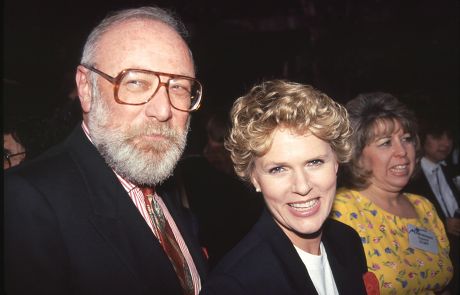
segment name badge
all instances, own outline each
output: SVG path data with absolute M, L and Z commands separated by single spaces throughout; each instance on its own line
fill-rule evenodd
M 425 229 L 417 227 L 411 224 L 408 224 L 409 240 L 410 246 L 416 248 L 436 254 L 438 253 L 438 245 L 436 236 L 431 232 Z

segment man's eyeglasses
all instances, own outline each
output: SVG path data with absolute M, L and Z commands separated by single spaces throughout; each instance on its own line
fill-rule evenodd
M 4 169 L 9 168 L 13 166 L 12 163 L 12 158 L 16 157 L 21 156 L 21 158 L 19 162 L 22 161 L 25 156 L 22 156 L 26 154 L 26 152 L 12 153 L 6 150 L 5 149 L 3 154 L 4 158 Z M 16 165 L 16 162 L 15 163 Z
M 121 71 L 115 78 L 99 70 L 92 66 L 82 64 L 82 66 L 91 71 L 96 73 L 114 85 L 114 97 L 117 102 L 121 104 L 134 105 L 143 105 L 150 101 L 157 92 L 161 86 L 165 86 L 168 94 L 171 105 L 178 110 L 189 112 L 197 110 L 200 106 L 202 95 L 202 86 L 200 82 L 193 78 L 185 76 L 139 69 L 126 69 Z M 161 81 L 160 76 L 166 76 L 170 78 L 165 82 Z

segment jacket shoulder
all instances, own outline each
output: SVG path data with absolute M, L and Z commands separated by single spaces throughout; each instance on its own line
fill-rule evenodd
M 349 262 L 355 264 L 359 268 L 361 272 L 365 272 L 367 269 L 366 257 L 360 236 L 355 229 L 348 225 L 330 218 L 328 218 L 325 224 L 323 235 L 324 235 L 328 245 L 333 253 L 337 253 L 339 255 L 337 259 Z

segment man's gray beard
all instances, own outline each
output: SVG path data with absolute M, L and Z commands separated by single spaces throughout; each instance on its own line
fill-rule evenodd
M 92 106 L 88 116 L 88 126 L 91 138 L 98 150 L 105 160 L 108 165 L 122 177 L 137 185 L 158 185 L 171 176 L 175 166 L 179 160 L 184 150 L 190 121 L 189 117 L 184 131 L 177 130 L 170 127 L 167 123 L 157 122 L 150 120 L 139 126 L 128 125 L 110 126 L 117 118 L 111 118 L 107 104 L 104 102 L 97 89 L 94 89 L 93 94 Z M 160 135 L 165 138 L 160 141 L 139 141 L 143 135 Z

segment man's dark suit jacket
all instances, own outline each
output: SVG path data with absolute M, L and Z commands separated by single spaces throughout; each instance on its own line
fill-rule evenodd
M 431 201 L 435 207 L 438 215 L 444 222 L 447 217 L 444 213 L 434 193 L 422 168 L 420 168 L 417 172 L 412 178 L 408 184 L 405 188 L 404 191 L 415 194 L 420 195 L 426 198 Z M 448 167 L 441 165 L 442 171 L 450 188 L 452 191 L 456 199 L 458 204 L 460 205 L 460 192 L 456 188 L 453 182 L 451 174 Z
M 114 173 L 87 138 L 79 125 L 67 140 L 37 159 L 16 168 L 12 168 L 5 174 L 4 278 L 7 294 L 57 294 L 61 295 L 76 294 L 131 294 L 182 294 L 179 283 L 172 265 L 152 232 Z M 163 188 L 157 188 L 157 192 L 163 199 L 175 221 L 188 247 L 201 277 L 205 272 L 205 262 L 196 238 L 191 234 L 186 214 L 174 201 L 173 185 L 166 184 Z
M 210 274 L 200 295 L 218 294 L 247 295 L 272 295 L 317 294 L 316 290 L 300 257 L 291 242 L 274 220 L 266 209 L 257 223 L 245 238 L 233 249 L 229 252 Z M 367 271 L 366 259 L 360 238 L 356 232 L 350 227 L 334 220 L 329 219 L 324 223 L 322 239 L 339 293 L 343 295 L 348 294 L 353 295 L 366 294 L 363 278 L 363 274 Z
M 404 191 L 422 196 L 428 199 L 435 206 L 437 213 L 441 220 L 445 223 L 447 217 L 444 213 L 433 191 L 423 170 L 420 168 L 405 188 Z M 453 293 L 451 294 L 458 294 L 460 291 L 460 238 L 449 233 L 447 233 L 450 244 L 450 257 L 454 267 L 454 278 L 450 281 L 449 287 Z M 459 205 L 460 205 L 460 193 L 455 186 L 452 180 L 452 175 L 448 167 L 441 165 L 442 170 L 446 178 L 446 180 L 454 195 Z

